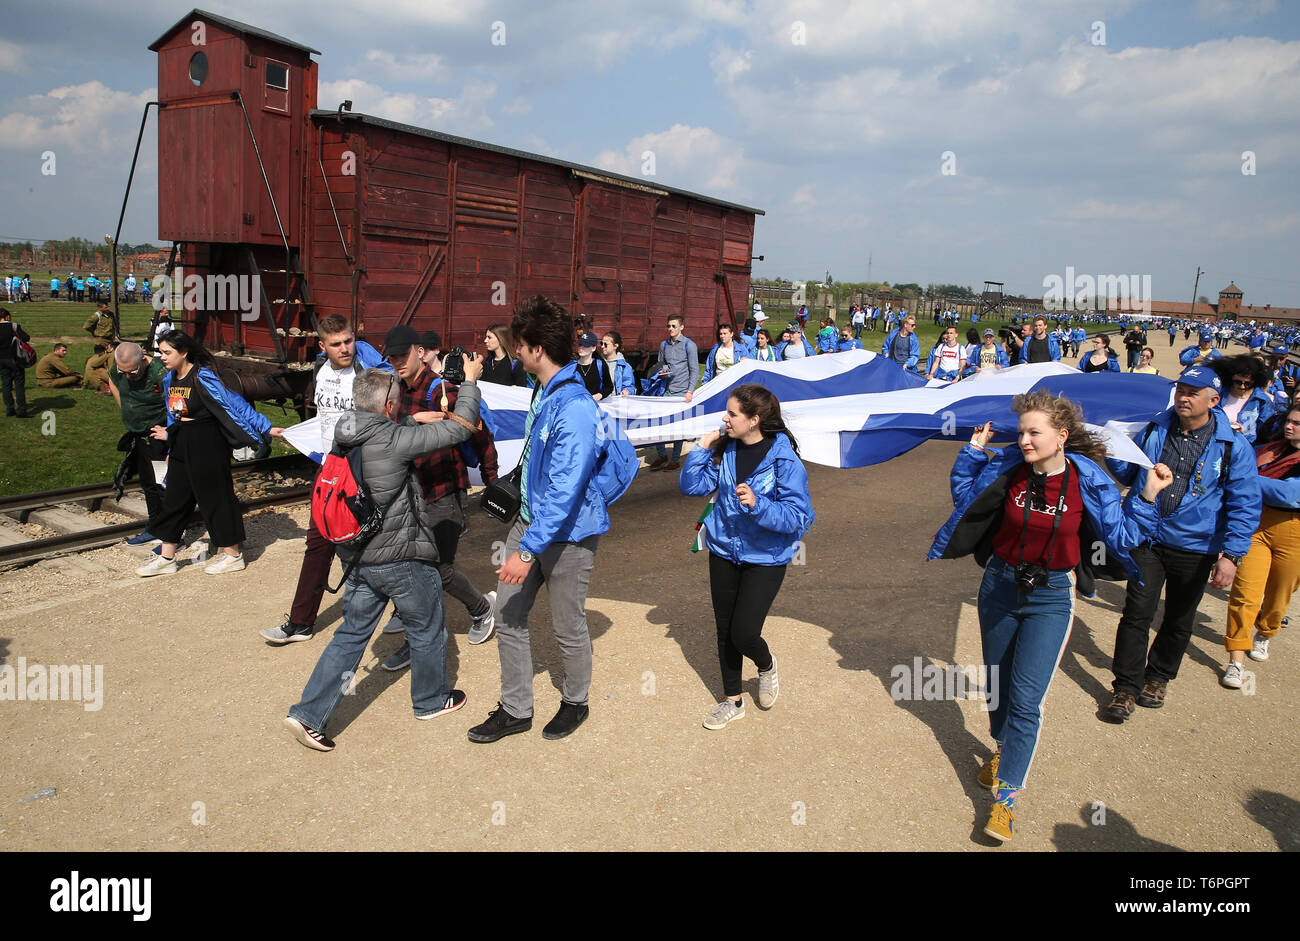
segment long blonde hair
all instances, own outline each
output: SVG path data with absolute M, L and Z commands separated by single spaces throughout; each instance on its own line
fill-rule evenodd
M 1099 464 L 1105 460 L 1107 453 L 1105 441 L 1101 436 L 1089 430 L 1084 424 L 1082 408 L 1064 396 L 1058 396 L 1044 390 L 1039 390 L 1015 395 L 1011 401 L 1011 410 L 1018 416 L 1034 411 L 1042 412 L 1054 429 L 1067 431 L 1066 451 L 1079 454 Z

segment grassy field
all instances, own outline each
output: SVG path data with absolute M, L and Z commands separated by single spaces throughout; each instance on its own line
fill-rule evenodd
M 86 389 L 42 389 L 35 384 L 34 369 L 27 372 L 27 399 L 31 420 L 0 419 L 0 496 L 111 480 L 122 457 L 115 447 L 124 430 L 115 400 Z M 95 305 L 58 302 L 7 305 L 15 321 L 31 335 L 38 355 L 49 353 L 55 341 L 67 342 L 69 349 L 65 362 L 71 369 L 84 373 L 84 361 L 92 354 L 94 342 L 81 328 Z M 154 310 L 147 304 L 121 305 L 123 337 L 140 340 L 146 335 Z M 298 414 L 259 402 L 258 409 L 280 427 L 298 422 Z M 295 453 L 287 444 L 276 440 L 272 454 Z

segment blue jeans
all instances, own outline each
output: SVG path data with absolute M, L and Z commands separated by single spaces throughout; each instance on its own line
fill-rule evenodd
M 1038 744 L 1046 695 L 1070 634 L 1074 610 L 1074 572 L 1066 570 L 1052 571 L 1048 585 L 1026 595 L 1015 583 L 1014 568 L 995 555 L 988 562 L 977 600 L 984 660 L 989 669 L 997 668 L 998 699 L 996 708 L 990 711 L 990 734 L 1003 747 L 997 777 L 1009 787 L 1023 788 Z
M 321 733 L 352 681 L 369 641 L 390 598 L 393 602 L 406 631 L 406 639 L 411 648 L 411 696 L 415 715 L 424 715 L 443 708 L 450 694 L 446 670 L 446 639 L 442 585 L 435 564 L 419 560 L 408 560 L 377 565 L 357 565 L 347 580 L 344 601 L 344 620 L 322 653 L 298 703 L 289 709 L 289 715 Z
M 672 461 L 679 461 L 681 457 L 684 441 L 680 441 L 671 442 L 672 446 Z M 665 444 L 656 445 L 656 453 L 660 456 L 667 456 L 666 442 Z

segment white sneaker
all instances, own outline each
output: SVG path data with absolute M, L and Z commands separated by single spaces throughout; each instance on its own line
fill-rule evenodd
M 1253 644 L 1253 648 L 1248 652 L 1248 656 L 1253 660 L 1258 661 L 1266 661 L 1269 657 L 1269 639 L 1261 638 L 1257 631 Z
M 777 660 L 773 654 L 771 669 L 766 672 L 759 672 L 758 676 L 759 680 L 758 703 L 761 709 L 770 709 L 777 699 L 779 692 L 779 682 L 777 668 Z
M 244 570 L 246 566 L 242 553 L 234 556 L 221 552 L 218 559 L 207 564 L 204 569 L 205 573 L 215 575 Z
M 178 565 L 175 558 L 167 559 L 159 554 L 151 559 L 148 563 L 137 568 L 136 572 L 139 577 L 149 577 L 164 574 L 175 574 L 178 570 Z
M 743 698 L 738 705 L 729 699 L 723 699 L 705 719 L 703 724 L 706 729 L 713 730 L 720 730 L 731 722 L 744 718 L 745 710 Z
M 1231 689 L 1241 689 L 1243 684 L 1243 669 L 1242 665 L 1232 660 L 1227 666 L 1224 674 L 1220 681 L 1221 686 Z

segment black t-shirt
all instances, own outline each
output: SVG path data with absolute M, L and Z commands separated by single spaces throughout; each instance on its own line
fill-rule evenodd
M 15 357 L 14 342 L 15 335 L 24 342 L 30 342 L 30 337 L 22 327 L 15 324 L 11 321 L 2 321 L 0 325 L 0 361 L 11 363 L 17 362 Z
M 1028 350 L 1026 359 L 1028 363 L 1050 362 L 1051 358 L 1049 341 L 1047 337 L 1040 339 L 1036 337 L 1031 337 L 1027 342 L 1028 346 Z
M 750 477 L 765 458 L 773 443 L 774 439 L 768 435 L 751 445 L 736 441 L 736 479 L 738 483 L 742 483 Z
M 174 377 L 170 384 L 166 404 L 169 414 L 175 419 L 187 418 L 198 421 L 213 421 L 215 418 L 204 403 L 196 388 L 198 381 L 198 366 L 191 368 L 187 376 L 183 378 Z
M 508 385 L 523 386 L 527 385 L 525 374 L 522 363 L 513 360 L 508 356 L 498 360 L 490 356 L 485 361 L 481 381 L 491 382 Z
M 577 371 L 586 388 L 592 395 L 601 394 L 602 399 L 609 398 L 613 392 L 613 385 L 612 378 L 608 364 L 597 358 L 593 358 L 593 360 L 585 366 L 575 361 Z

